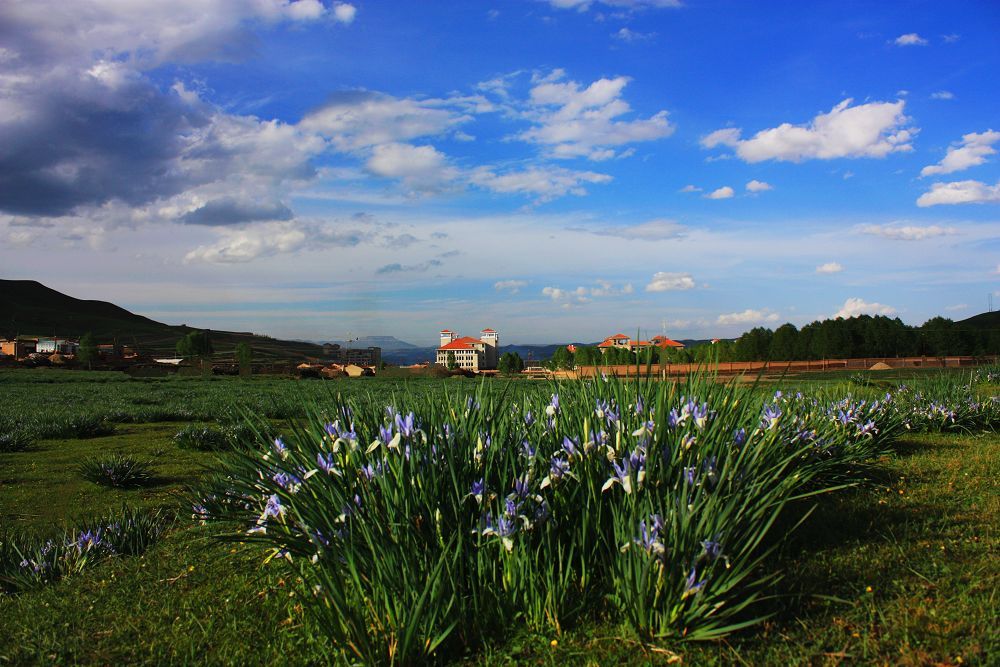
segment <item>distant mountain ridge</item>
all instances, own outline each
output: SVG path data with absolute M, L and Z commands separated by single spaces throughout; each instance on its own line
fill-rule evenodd
M 104 301 L 76 299 L 32 280 L 0 280 L 0 337 L 23 335 L 79 337 L 88 332 L 92 333 L 99 343 L 117 341 L 121 344 L 137 346 L 141 353 L 159 356 L 174 356 L 177 341 L 189 332 L 200 328 L 164 324 Z M 312 343 L 279 340 L 246 332 L 210 330 L 211 340 L 217 352 L 225 354 L 231 352 L 237 343 L 244 342 L 251 346 L 259 360 L 276 359 L 300 360 L 305 357 L 322 357 L 322 347 Z

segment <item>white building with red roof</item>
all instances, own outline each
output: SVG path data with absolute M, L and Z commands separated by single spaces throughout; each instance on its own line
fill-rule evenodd
M 448 366 L 449 356 L 453 358 L 458 368 L 475 371 L 496 369 L 498 364 L 499 335 L 495 330 L 488 328 L 482 330 L 480 338 L 462 337 L 457 333 L 448 329 L 440 330 L 440 345 L 436 351 L 436 363 L 443 366 Z

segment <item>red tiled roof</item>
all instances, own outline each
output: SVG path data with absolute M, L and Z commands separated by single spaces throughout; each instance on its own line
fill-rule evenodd
M 496 331 L 490 328 L 486 328 L 481 331 L 483 333 L 496 333 Z
M 453 333 L 452 331 L 447 329 L 444 329 L 439 332 L 441 333 Z
M 481 340 L 469 337 L 462 337 L 451 342 L 443 346 L 436 348 L 439 350 L 468 350 L 475 349 L 474 344 L 482 344 Z
M 620 333 L 612 336 L 610 336 L 605 340 L 622 339 L 629 339 L 629 336 Z

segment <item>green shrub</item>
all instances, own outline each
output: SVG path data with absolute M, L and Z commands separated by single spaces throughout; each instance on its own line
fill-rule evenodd
M 179 448 L 206 451 L 216 451 L 227 448 L 228 441 L 225 435 L 221 430 L 208 426 L 189 425 L 177 433 L 172 440 Z

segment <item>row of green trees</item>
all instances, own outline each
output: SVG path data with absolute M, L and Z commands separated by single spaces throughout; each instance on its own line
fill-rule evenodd
M 942 317 L 932 318 L 919 327 L 906 325 L 898 318 L 864 315 L 847 319 L 838 318 L 814 322 L 797 329 L 793 324 L 785 324 L 772 331 L 761 326 L 745 333 L 734 342 L 732 353 L 735 361 L 771 360 L 801 360 L 837 358 L 977 355 L 996 354 L 1000 349 L 1000 331 L 968 328 Z
M 636 353 L 624 348 L 609 348 L 603 352 L 595 346 L 577 346 L 574 353 L 564 346 L 557 349 L 547 365 L 554 369 L 568 369 L 576 366 L 675 363 L 697 363 L 739 361 L 778 361 L 884 357 L 974 355 L 1000 354 L 1000 330 L 966 328 L 946 318 L 936 316 L 918 327 L 906 325 L 898 318 L 862 315 L 847 319 L 839 318 L 813 322 L 799 329 L 789 322 L 773 330 L 762 327 L 751 329 L 734 341 L 722 340 L 681 349 L 647 349 Z

